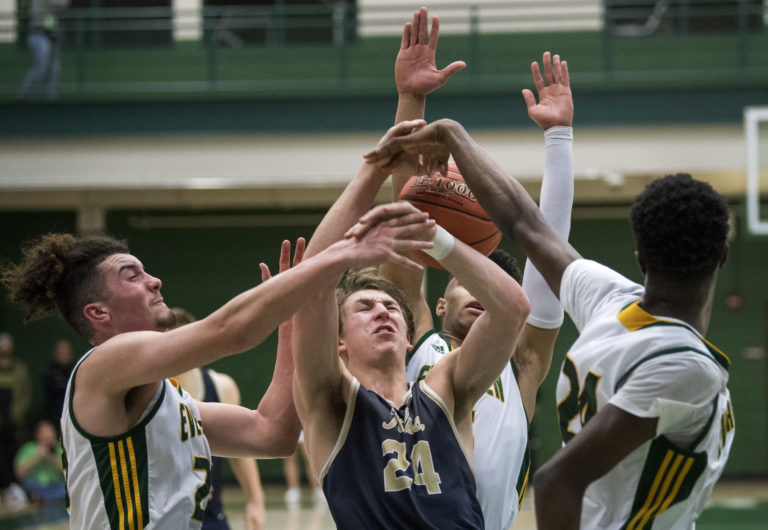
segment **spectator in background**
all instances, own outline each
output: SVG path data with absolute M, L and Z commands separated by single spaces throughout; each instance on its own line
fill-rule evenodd
M 19 431 L 24 431 L 26 426 L 26 415 L 29 408 L 31 397 L 31 387 L 27 366 L 21 361 L 14 358 L 14 337 L 9 333 L 1 331 L 0 336 L 0 491 L 6 504 L 22 507 L 25 503 L 23 497 L 18 496 L 19 488 L 14 481 L 13 459 L 18 446 L 16 441 L 20 439 Z
M 58 432 L 63 406 L 67 383 L 74 367 L 73 353 L 71 344 L 68 340 L 62 339 L 55 342 L 54 357 L 42 374 L 44 397 L 44 417 L 56 426 Z
M 42 83 L 46 83 L 46 100 L 55 102 L 58 98 L 59 81 L 61 65 L 62 34 L 58 18 L 58 12 L 69 5 L 69 0 L 29 0 L 29 26 L 27 38 L 27 45 L 32 55 L 33 61 L 17 91 L 17 100 L 24 101 L 28 99 Z
M 54 423 L 47 420 L 40 420 L 35 427 L 34 440 L 27 442 L 21 446 L 14 460 L 14 468 L 16 476 L 33 502 L 41 504 L 48 504 L 63 503 L 65 496 L 65 481 L 62 463 L 62 450 Z

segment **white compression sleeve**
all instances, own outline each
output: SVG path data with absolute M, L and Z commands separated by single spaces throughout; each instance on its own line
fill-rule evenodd
M 573 132 L 571 127 L 557 126 L 545 130 L 545 161 L 539 205 L 546 220 L 566 241 L 569 234 L 574 189 L 573 179 L 572 152 Z M 526 260 L 522 285 L 523 289 L 530 301 L 531 310 L 527 322 L 534 326 L 546 329 L 559 328 L 563 321 L 563 308 L 558 299 L 552 292 L 548 284 L 530 261 Z

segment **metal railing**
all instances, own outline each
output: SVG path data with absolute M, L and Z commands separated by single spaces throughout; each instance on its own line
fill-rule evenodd
M 326 93 L 340 94 L 390 92 L 393 85 L 391 72 L 403 23 L 410 19 L 411 9 L 395 6 L 361 6 L 341 1 L 306 5 L 206 7 L 196 10 L 176 10 L 169 7 L 137 8 L 72 8 L 61 11 L 59 22 L 63 45 L 60 93 L 63 99 L 178 97 L 186 95 L 223 96 L 281 96 Z M 430 6 L 431 12 L 441 16 L 441 49 L 438 57 L 463 58 L 469 63 L 466 74 L 451 83 L 449 90 L 499 90 L 525 85 L 529 77 L 527 65 L 546 48 L 556 48 L 579 66 L 574 82 L 625 85 L 727 83 L 737 72 L 741 83 L 768 81 L 768 42 L 765 29 L 768 0 L 658 0 L 642 2 L 637 0 L 507 0 Z M 24 45 L 29 21 L 11 13 L 0 13 L 0 99 L 9 100 L 30 62 Z

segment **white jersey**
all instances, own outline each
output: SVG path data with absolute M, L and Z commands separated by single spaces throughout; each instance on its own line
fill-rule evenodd
M 530 464 L 528 441 L 528 423 L 517 382 L 511 364 L 507 364 L 497 382 L 477 401 L 473 413 L 473 432 L 474 440 L 473 463 L 477 485 L 477 496 L 481 506 L 487 530 L 508 529 L 516 517 L 525 492 Z M 439 333 L 433 330 L 422 337 L 412 351 L 407 363 L 407 377 L 409 381 L 416 381 L 424 378 L 429 369 L 451 350 L 450 343 Z
M 195 401 L 172 379 L 164 379 L 137 425 L 122 435 L 107 437 L 91 436 L 78 424 L 73 411 L 74 380 L 80 365 L 93 349 L 83 357 L 75 368 L 69 381 L 61 423 L 67 491 L 67 500 L 71 528 L 124 530 L 133 529 L 200 529 L 210 487 L 210 448 L 203 431 L 199 413 Z
M 703 338 L 689 325 L 677 319 L 651 315 L 639 306 L 645 289 L 610 269 L 592 261 L 578 260 L 566 267 L 561 284 L 561 302 L 581 333 L 564 361 L 557 387 L 558 412 L 562 437 L 565 443 L 580 431 L 589 419 L 606 405 L 611 404 L 639 417 L 658 418 L 656 437 L 639 447 L 586 489 L 582 506 L 581 527 L 606 529 L 663 528 L 692 529 L 727 461 L 734 434 L 734 422 L 728 387 L 728 358 Z

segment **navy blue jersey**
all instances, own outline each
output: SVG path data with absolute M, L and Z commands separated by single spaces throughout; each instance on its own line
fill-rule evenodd
M 221 498 L 222 485 L 221 474 L 221 467 L 223 464 L 223 459 L 219 457 L 212 457 L 211 480 L 212 492 L 205 511 L 202 528 L 204 530 L 229 530 L 228 522 L 224 513 Z M 221 402 L 213 380 L 208 370 L 203 367 L 201 370 L 204 388 L 203 402 Z
M 422 381 L 413 385 L 402 406 L 398 410 L 387 400 L 361 386 L 357 380 L 353 380 L 345 418 L 335 449 L 321 473 L 322 485 L 330 510 L 339 529 L 372 529 L 417 528 L 424 529 L 483 528 L 484 521 L 476 493 L 475 477 L 471 465 L 471 457 L 461 448 L 453 420 L 439 396 Z

